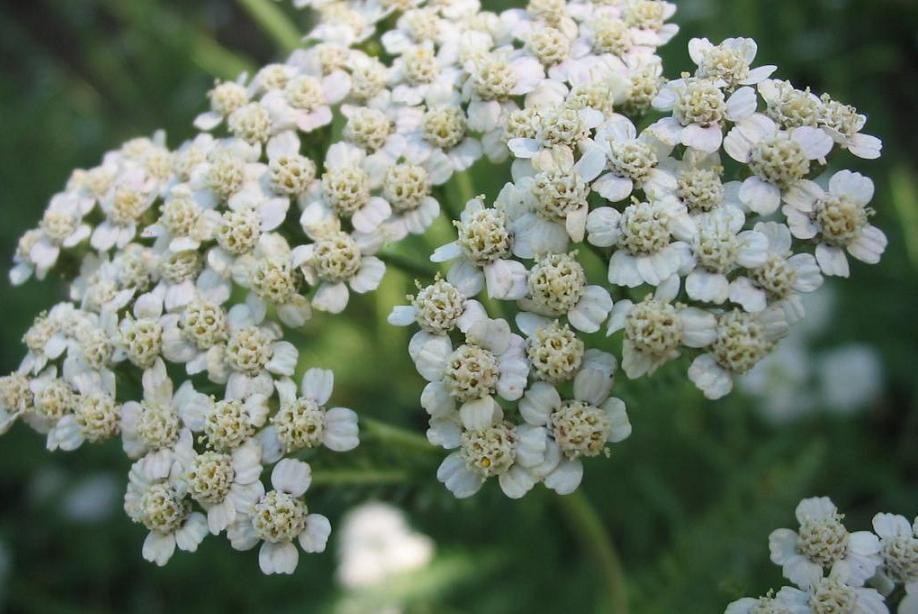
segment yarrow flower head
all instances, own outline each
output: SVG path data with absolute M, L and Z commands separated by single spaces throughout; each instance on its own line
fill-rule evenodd
M 335 375 L 311 363 L 327 347 L 311 338 L 337 328 L 326 318 L 373 309 L 374 303 L 352 298 L 378 291 L 376 311 L 398 290 L 397 268 L 424 279 L 406 303 L 391 310 L 389 323 L 413 329 L 406 349 L 424 385 L 416 399 L 427 414 L 427 441 L 447 451 L 435 475 L 457 497 L 471 497 L 493 479 L 507 497 L 520 498 L 540 484 L 563 495 L 575 491 L 589 465 L 625 442 L 633 429 L 624 402 L 613 394 L 619 362 L 628 380 L 650 376 L 684 354 L 690 379 L 708 399 L 721 398 L 805 316 L 800 296 L 818 290 L 825 276 L 849 276 L 849 259 L 877 263 L 888 243 L 874 221 L 872 180 L 834 164 L 834 149 L 872 160 L 882 151 L 880 140 L 862 133 L 867 118 L 846 104 L 772 77 L 775 66 L 757 66 L 757 44 L 748 38 L 689 41 L 694 72 L 669 76 L 658 51 L 677 34 L 675 4 L 661 0 L 532 0 L 524 7 L 495 12 L 475 0 L 294 0 L 317 14 L 302 48 L 252 74 L 212 85 L 193 124 L 201 133 L 171 148 L 162 131 L 107 152 L 97 166 L 75 172 L 17 244 L 9 279 L 16 285 L 56 275 L 68 284 L 64 301 L 39 314 L 24 335 L 25 355 L 16 372 L 0 378 L 0 434 L 21 422 L 42 434 L 49 449 L 63 451 L 117 438 L 132 460 L 124 511 L 149 531 L 141 555 L 162 565 L 178 550 L 193 552 L 207 535 L 225 534 L 235 549 L 258 548 L 263 573 L 294 573 L 300 552 L 322 552 L 332 531 L 329 519 L 309 511 L 303 497 L 311 483 L 311 464 L 358 449 L 361 434 L 358 413 L 330 405 Z M 892 585 L 914 585 L 914 538 L 900 520 L 878 516 L 875 535 L 848 532 L 829 500 L 813 499 L 798 508 L 799 530 L 772 534 L 772 555 L 798 587 L 732 606 L 736 612 L 882 611 L 866 581 L 877 572 Z M 479 196 L 472 179 L 489 174 L 488 188 Z M 343 403 L 362 397 L 338 390 Z

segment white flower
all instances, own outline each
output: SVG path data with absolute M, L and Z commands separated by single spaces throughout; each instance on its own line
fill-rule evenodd
M 359 505 L 350 511 L 343 520 L 338 541 L 339 566 L 335 575 L 343 586 L 353 588 L 381 585 L 389 579 L 424 568 L 432 560 L 434 553 L 434 543 L 430 538 L 411 529 L 402 511 L 385 503 L 372 502 Z
M 528 296 L 519 302 L 520 308 L 537 314 L 552 317 L 566 316 L 569 323 L 578 330 L 588 333 L 598 332 L 614 305 L 608 290 L 598 285 L 588 285 L 583 267 L 576 259 L 575 254 L 551 254 L 537 259 L 529 273 L 528 284 Z
M 208 93 L 211 106 L 211 110 L 200 115 L 196 118 L 194 124 L 199 130 L 208 131 L 212 130 L 218 126 L 231 114 L 249 102 L 249 94 L 244 84 L 247 79 L 247 75 L 243 74 L 234 82 L 217 82 L 214 87 Z
M 787 333 L 788 326 L 783 309 L 774 306 L 761 312 L 752 314 L 737 310 L 720 314 L 717 319 L 716 337 L 709 347 L 708 352 L 700 355 L 692 362 L 688 372 L 690 380 L 710 399 L 719 399 L 733 390 L 733 376 L 742 375 L 749 371 L 771 351 L 777 341 Z
M 251 515 L 241 517 L 227 528 L 227 534 L 233 547 L 238 550 L 249 550 L 262 541 L 259 553 L 259 567 L 264 574 L 292 574 L 297 566 L 299 554 L 293 542 L 297 541 L 306 553 L 324 552 L 332 527 L 326 517 L 315 513 L 309 514 L 302 497 L 311 483 L 311 469 L 307 463 L 290 459 L 285 459 L 276 464 L 270 477 L 273 489 L 261 496 L 251 509 Z
M 185 552 L 195 552 L 208 531 L 207 520 L 201 512 L 192 511 L 184 487 L 175 475 L 151 473 L 148 463 L 140 461 L 131 466 L 128 485 L 124 500 L 124 510 L 134 522 L 143 524 L 149 531 L 142 548 L 143 558 L 160 566 L 166 565 L 177 547 Z
M 340 314 L 347 305 L 350 297 L 348 287 L 359 295 L 375 290 L 381 282 L 386 270 L 385 263 L 374 255 L 380 246 L 379 238 L 375 235 L 369 235 L 356 231 L 349 234 L 338 230 L 325 232 L 314 236 L 314 243 L 294 248 L 292 255 L 292 265 L 302 272 L 307 283 L 318 287 L 311 303 L 316 309 Z
M 209 405 L 211 399 L 195 390 L 191 381 L 185 381 L 173 395 L 173 383 L 166 373 L 164 363 L 158 358 L 153 366 L 143 372 L 143 402 L 129 401 L 122 406 L 121 417 L 121 429 L 124 452 L 131 458 L 142 457 L 146 472 L 153 477 L 165 477 L 175 465 L 185 462 L 187 453 L 191 451 L 192 438 L 191 431 L 182 417 Z
M 534 138 L 510 138 L 507 145 L 517 160 L 529 160 L 533 168 L 547 171 L 556 165 L 554 159 L 559 156 L 563 159 L 571 158 L 575 152 L 585 149 L 592 144 L 590 137 L 592 130 L 598 127 L 603 120 L 603 114 L 591 109 L 580 109 L 562 108 L 552 111 L 547 108 L 541 118 L 538 131 Z M 514 166 L 519 166 L 518 161 Z
M 590 187 L 611 203 L 625 200 L 637 189 L 642 190 L 649 198 L 675 190 L 677 186 L 675 178 L 657 165 L 665 160 L 672 150 L 672 145 L 665 144 L 658 139 L 653 131 L 645 131 L 639 136 L 630 120 L 623 117 L 616 117 L 600 126 L 594 140 L 603 150 L 608 160 L 608 172 L 600 176 Z
M 770 304 L 780 304 L 785 312 L 789 323 L 793 324 L 803 318 L 805 314 L 804 307 L 800 297 L 801 293 L 811 293 L 823 285 L 823 279 L 814 255 L 808 254 L 793 254 L 791 233 L 787 226 L 774 222 L 760 222 L 754 227 L 755 231 L 767 237 L 768 241 L 767 260 L 762 266 L 748 269 L 747 276 L 738 277 L 731 283 L 729 300 L 742 306 L 745 310 L 753 313 L 762 311 Z
M 569 494 L 578 487 L 583 471 L 581 458 L 597 456 L 602 453 L 607 443 L 617 443 L 627 438 L 632 431 L 624 404 L 620 399 L 609 397 L 616 365 L 614 356 L 591 349 L 585 356 L 583 367 L 574 381 L 573 399 L 564 400 L 552 384 L 541 382 L 533 384 L 519 403 L 520 414 L 528 424 L 546 428 L 551 438 L 550 448 L 558 448 L 549 452 L 550 457 L 560 455 L 557 466 L 550 468 L 544 476 L 545 485 L 560 494 Z
M 279 409 L 270 419 L 270 425 L 259 434 L 263 450 L 263 457 L 266 462 L 275 462 L 285 454 L 289 454 L 304 448 L 314 448 L 322 445 L 335 452 L 345 452 L 355 448 L 359 445 L 358 428 L 358 416 L 353 410 L 341 407 L 325 408 L 331 396 L 334 377 L 332 371 L 314 368 L 307 370 L 302 379 L 298 395 L 295 383 L 287 377 L 275 382 L 279 398 Z
M 292 328 L 300 328 L 311 316 L 310 302 L 301 294 L 300 283 L 296 275 L 296 269 L 299 264 L 295 257 L 297 253 L 290 248 L 283 236 L 277 233 L 270 233 L 262 235 L 256 248 L 251 253 L 239 256 L 233 264 L 232 275 L 237 284 L 250 290 L 246 302 L 255 313 L 264 313 L 270 304 L 276 308 L 278 320 Z
M 742 230 L 745 220 L 742 211 L 734 207 L 721 207 L 708 213 L 699 214 L 695 218 L 697 230 L 692 247 L 693 268 L 685 280 L 686 292 L 691 299 L 720 305 L 728 299 L 730 284 L 727 275 L 738 267 L 753 268 L 763 266 L 768 258 L 768 238 L 755 230 Z
M 268 111 L 277 130 L 295 129 L 308 134 L 330 123 L 333 117 L 331 106 L 337 104 L 347 96 L 351 86 L 351 78 L 343 71 L 337 70 L 321 78 L 305 74 L 292 76 L 282 89 L 274 89 L 263 97 L 262 103 Z
M 423 164 L 434 158 L 437 167 L 446 166 L 453 173 L 467 170 L 482 156 L 483 150 L 480 141 L 469 133 L 467 119 L 455 94 L 451 91 L 449 95 L 434 96 L 429 94 L 426 100 L 426 107 L 421 107 L 406 109 L 399 115 L 399 130 L 406 136 L 404 156 L 410 163 Z
M 783 128 L 789 130 L 804 126 L 817 127 L 822 112 L 823 102 L 808 90 L 797 90 L 790 82 L 773 79 L 768 79 L 758 84 L 758 91 L 766 103 L 765 114 Z
M 881 358 L 876 348 L 861 344 L 848 344 L 826 352 L 819 356 L 818 372 L 821 392 L 825 405 L 829 410 L 842 414 L 851 413 L 865 408 L 882 394 L 884 374 Z
M 484 307 L 476 300 L 469 298 L 471 295 L 438 276 L 433 283 L 425 287 L 419 287 L 418 295 L 407 297 L 412 304 L 394 307 L 387 320 L 391 324 L 397 326 L 408 326 L 417 323 L 424 332 L 432 334 L 447 334 L 457 327 L 463 332 L 467 332 L 472 323 L 486 316 Z
M 554 384 L 558 384 L 574 378 L 583 365 L 584 355 L 584 343 L 571 328 L 568 324 L 526 312 L 519 312 L 516 317 L 517 326 L 527 337 L 527 356 L 530 362 L 532 376 L 536 379 Z
M 19 418 L 31 410 L 33 402 L 33 395 L 28 378 L 21 374 L 13 374 L 0 377 L 0 434 L 5 434 L 15 422 Z
M 660 366 L 679 356 L 681 347 L 702 348 L 714 342 L 717 332 L 715 316 L 704 310 L 672 304 L 679 292 L 679 277 L 673 276 L 658 286 L 653 295 L 648 295 L 639 304 L 627 299 L 616 302 L 609 317 L 608 335 L 624 329 L 624 339 L 622 349 L 622 368 L 630 379 L 653 374 Z
M 450 53 L 437 52 L 432 41 L 426 41 L 418 45 L 412 46 L 402 51 L 393 61 L 390 73 L 390 80 L 393 85 L 392 98 L 394 102 L 408 106 L 417 106 L 432 94 L 441 95 L 445 92 L 452 92 L 458 87 L 461 71 L 456 65 Z
M 874 136 L 862 134 L 861 132 L 868 118 L 863 114 L 859 114 L 855 108 L 832 99 L 827 95 L 823 95 L 822 100 L 821 112 L 819 118 L 819 125 L 841 148 L 846 149 L 859 158 L 868 159 L 876 159 L 880 157 L 882 149 L 882 143 L 880 139 Z
M 420 332 L 412 338 L 409 351 L 419 373 L 429 382 L 421 395 L 421 404 L 433 418 L 432 423 L 438 419 L 452 419 L 456 417 L 458 404 L 458 417 L 466 429 L 483 428 L 502 420 L 503 411 L 492 396 L 496 394 L 507 401 L 516 401 L 523 395 L 529 370 L 523 338 L 513 334 L 505 320 L 491 320 L 483 315 L 468 328 L 465 343 L 454 350 L 451 340 L 446 336 Z
M 842 523 L 843 516 L 839 514 L 835 505 L 826 497 L 803 499 L 796 509 L 795 514 L 800 525 L 799 532 L 788 529 L 779 529 L 772 532 L 769 538 L 771 561 L 782 566 L 785 577 L 804 589 L 810 588 L 818 590 L 825 569 L 843 578 L 845 583 L 857 588 L 874 574 L 882 559 L 880 555 L 881 545 L 876 535 L 867 531 L 849 533 Z
M 889 610 L 884 602 L 882 595 L 874 589 L 851 586 L 842 578 L 829 577 L 817 580 L 806 590 L 789 587 L 782 588 L 774 600 L 790 611 L 804 613 L 825 611 L 848 612 L 855 614 L 888 614 Z
M 180 184 L 172 188 L 168 197 L 163 205 L 157 222 L 145 228 L 141 236 L 145 238 L 154 237 L 156 241 L 154 248 L 158 251 L 182 252 L 189 250 L 196 250 L 204 243 L 213 239 L 221 219 L 219 213 L 212 208 L 204 207 L 195 200 L 191 188 L 186 184 Z
M 195 200 L 204 208 L 212 208 L 225 203 L 236 209 L 242 208 L 233 199 L 249 186 L 257 185 L 265 170 L 265 166 L 259 162 L 260 148 L 249 144 L 242 140 L 230 138 L 218 141 L 209 150 L 206 158 L 196 165 L 191 172 L 189 182 Z M 241 198 L 246 199 L 252 198 L 250 194 Z
M 744 180 L 739 193 L 740 200 L 751 210 L 762 215 L 769 215 L 778 209 L 784 195 L 810 174 L 812 161 L 822 161 L 832 149 L 832 140 L 823 132 L 815 128 L 804 126 L 787 131 L 779 130 L 773 121 L 762 115 L 758 115 L 752 120 L 733 128 L 724 141 L 724 148 L 733 159 L 749 166 L 752 176 Z
M 500 422 L 462 431 L 454 445 L 447 446 L 460 448 L 444 459 L 437 471 L 437 478 L 458 498 L 466 498 L 475 494 L 489 477 L 497 477 L 502 491 L 510 498 L 517 499 L 525 495 L 540 479 L 545 472 L 544 468 L 547 438 L 545 429 L 526 425 L 514 426 L 507 422 Z
M 570 241 L 581 242 L 585 236 L 589 205 L 590 183 L 601 173 L 606 161 L 600 149 L 592 148 L 575 163 L 572 152 L 568 148 L 556 149 L 551 159 L 551 165 L 532 176 L 521 177 L 513 184 L 506 184 L 494 205 L 506 213 L 509 228 L 513 234 L 513 254 L 520 258 L 530 259 L 550 253 L 558 253 L 566 250 Z
M 135 238 L 142 217 L 153 204 L 157 195 L 150 180 L 142 170 L 136 168 L 120 175 L 116 183 L 101 201 L 100 206 L 106 217 L 92 232 L 91 245 L 100 252 L 107 251 L 116 246 L 121 249 Z
M 600 247 L 616 246 L 609 261 L 608 278 L 611 284 L 633 288 L 645 283 L 656 286 L 674 274 L 684 265 L 690 262 L 690 244 L 694 241 L 697 231 L 696 225 L 685 207 L 674 197 L 669 196 L 648 202 L 634 202 L 621 213 L 610 207 L 601 207 L 591 211 L 587 220 L 587 242 Z
M 447 280 L 467 296 L 477 295 L 486 285 L 489 298 L 503 300 L 518 300 L 527 294 L 527 271 L 522 263 L 509 259 L 512 242 L 511 234 L 507 227 L 504 213 L 496 208 L 486 209 L 480 197 L 467 202 L 457 225 L 459 235 L 458 240 L 440 247 L 429 258 L 434 262 L 454 261 L 447 274 Z
M 350 220 L 356 230 L 366 233 L 374 232 L 386 220 L 391 216 L 392 210 L 387 200 L 379 196 L 373 196 L 370 192 L 381 184 L 381 178 L 377 177 L 380 171 L 372 167 L 365 153 L 357 147 L 346 143 L 336 143 L 329 148 L 324 162 L 325 172 L 320 179 L 300 201 L 304 207 L 300 222 L 307 234 L 320 232 L 330 227 L 336 227 L 338 218 Z
M 298 351 L 294 345 L 283 340 L 278 324 L 264 322 L 265 311 L 257 312 L 247 305 L 236 305 L 228 312 L 229 338 L 225 345 L 213 346 L 208 357 L 208 372 L 213 381 L 227 381 L 227 397 L 234 399 L 246 398 L 253 393 L 261 393 L 270 396 L 273 387 L 272 375 L 293 375 L 298 359 Z
M 719 154 L 710 154 L 687 148 L 681 160 L 670 157 L 660 162 L 660 169 L 675 177 L 675 186 L 663 192 L 675 196 L 686 207 L 690 214 L 694 217 L 722 208 L 734 208 L 744 211 L 744 207 L 739 199 L 738 191 L 742 184 L 737 181 L 725 182 L 723 178 L 724 171 Z
M 757 52 L 757 45 L 752 38 L 729 38 L 715 46 L 706 38 L 695 38 L 689 41 L 688 49 L 691 59 L 698 67 L 695 76 L 721 80 L 727 83 L 729 89 L 745 85 L 756 85 L 769 77 L 778 68 L 775 66 L 764 66 L 753 69 L 751 67 Z
M 39 228 L 40 233 L 28 251 L 28 266 L 34 266 L 34 273 L 40 280 L 53 268 L 57 262 L 61 249 L 72 249 L 91 236 L 92 230 L 91 226 L 84 222 L 84 218 L 94 207 L 94 200 L 76 194 L 64 192 L 53 197 L 43 215 Z
M 846 277 L 850 274 L 845 251 L 857 259 L 870 264 L 877 264 L 888 243 L 885 233 L 869 223 L 873 210 L 868 206 L 874 195 L 874 186 L 871 180 L 858 173 L 841 171 L 833 175 L 826 190 L 813 181 L 802 181 L 785 195 L 783 211 L 787 218 L 792 234 L 798 239 L 814 239 L 818 242 L 815 255 L 823 274 Z
M 260 461 L 260 449 L 257 441 L 251 440 L 229 453 L 210 450 L 194 454 L 189 461 L 181 478 L 185 484 L 189 497 L 195 501 L 206 511 L 208 528 L 212 534 L 217 535 L 234 522 L 238 514 L 250 514 L 253 505 L 263 494 L 263 486 L 258 482 L 262 469 Z
M 890 589 L 895 585 L 902 584 L 913 601 L 918 593 L 918 517 L 912 525 L 904 516 L 885 513 L 881 513 L 874 516 L 872 523 L 874 530 L 880 541 L 880 551 L 883 561 L 877 577 Z M 903 611 L 902 604 L 899 611 Z
M 667 82 L 653 100 L 653 107 L 660 111 L 672 112 L 673 116 L 659 120 L 647 129 L 664 142 L 672 146 L 681 145 L 707 153 L 715 153 L 724 142 L 724 130 L 727 122 L 735 124 L 734 131 L 751 123 L 754 119 L 757 106 L 756 90 L 747 86 L 737 90 L 727 98 L 723 90 L 725 84 L 721 80 L 706 78 L 689 77 Z

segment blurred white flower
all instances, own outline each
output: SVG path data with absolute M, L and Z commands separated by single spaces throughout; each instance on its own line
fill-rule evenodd
M 434 543 L 430 538 L 411 529 L 403 512 L 397 508 L 383 503 L 367 503 L 353 509 L 343 520 L 338 552 L 339 564 L 336 574 L 339 584 L 352 589 L 379 585 L 392 577 L 421 569 L 428 565 L 434 556 Z

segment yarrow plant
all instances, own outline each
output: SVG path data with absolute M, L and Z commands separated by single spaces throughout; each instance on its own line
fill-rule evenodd
M 588 462 L 628 437 L 632 428 L 625 405 L 613 392 L 620 366 L 627 379 L 646 377 L 685 354 L 688 377 L 709 400 L 721 398 L 805 316 L 800 296 L 818 289 L 826 276 L 849 276 L 849 258 L 876 264 L 887 238 L 871 223 L 872 180 L 842 167 L 851 157 L 878 158 L 881 142 L 861 132 L 867 119 L 851 107 L 773 78 L 775 66 L 758 66 L 754 40 L 690 41 L 695 71 L 668 79 L 657 50 L 675 36 L 674 4 L 659 0 L 531 0 L 524 8 L 494 13 L 475 0 L 295 0 L 317 13 L 317 24 L 288 60 L 213 86 L 193 138 L 170 147 L 163 133 L 126 142 L 91 169 L 76 171 L 17 247 L 10 279 L 16 285 L 54 273 L 68 282 L 68 299 L 39 315 L 23 339 L 27 352 L 18 371 L 0 379 L 0 430 L 20 420 L 46 436 L 48 449 L 66 450 L 120 437 L 131 467 L 124 511 L 149 531 L 142 555 L 161 566 L 178 550 L 193 551 L 208 534 L 225 534 L 237 550 L 260 545 L 259 564 L 264 573 L 293 573 L 300 552 L 322 552 L 331 529 L 329 520 L 306 506 L 312 468 L 296 455 L 319 446 L 342 454 L 359 446 L 358 414 L 332 406 L 334 374 L 304 360 L 291 335 L 317 312 L 342 313 L 353 295 L 377 290 L 389 266 L 404 266 L 391 247 L 448 216 L 456 238 L 412 262 L 411 272 L 442 262 L 441 274 L 419 281 L 417 292 L 391 311 L 390 323 L 415 329 L 407 350 L 424 381 L 418 404 L 429 414 L 428 441 L 448 451 L 436 476 L 457 497 L 472 496 L 492 477 L 508 497 L 520 498 L 540 483 L 562 495 L 576 491 Z M 807 537 L 786 535 L 778 551 L 792 578 L 808 590 L 829 568 L 846 572 L 821 581 L 854 595 L 881 562 L 879 541 L 847 534 L 825 504 L 801 514 Z M 479 195 L 467 187 L 476 162 L 507 174 L 499 194 Z M 912 578 L 898 562 L 886 566 L 893 581 Z M 893 541 L 902 528 L 892 521 L 877 530 Z
M 844 523 L 844 517 L 828 497 L 815 497 L 800 501 L 795 513 L 799 526 L 797 530 L 777 528 L 769 537 L 770 561 L 782 567 L 783 575 L 794 584 L 759 598 L 744 598 L 731 603 L 724 614 L 797 613 L 825 614 L 830 613 L 877 614 L 890 612 L 892 604 L 897 604 L 895 611 L 905 614 L 918 611 L 918 517 L 912 522 L 900 515 L 881 513 L 874 515 L 871 531 L 849 532 Z

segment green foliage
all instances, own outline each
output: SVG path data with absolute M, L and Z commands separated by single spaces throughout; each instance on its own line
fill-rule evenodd
M 355 462 L 317 451 L 315 489 L 309 494 L 335 522 L 357 501 L 389 500 L 407 509 L 416 528 L 435 538 L 439 555 L 426 571 L 371 593 L 343 594 L 334 582 L 335 553 L 303 558 L 293 578 L 261 577 L 254 553 L 234 553 L 224 540 L 206 540 L 196 556 L 178 555 L 162 570 L 141 561 L 143 531 L 117 510 L 97 523 L 76 523 L 62 515 L 69 487 L 87 475 L 109 471 L 121 484 L 128 466 L 116 442 L 66 455 L 45 453 L 42 440 L 20 424 L 0 444 L 0 543 L 12 560 L 5 580 L 0 581 L 0 608 L 26 612 L 111 611 L 371 611 L 397 601 L 409 612 L 605 612 L 616 595 L 613 582 L 620 563 L 632 612 L 718 612 L 732 599 L 781 585 L 780 570 L 768 564 L 767 533 L 791 522 L 794 504 L 803 496 L 830 495 L 847 514 L 850 528 L 866 528 L 874 511 L 918 514 L 918 381 L 914 376 L 918 349 L 918 193 L 915 110 L 918 106 L 918 6 L 905 0 L 684 0 L 678 20 L 684 31 L 663 53 L 669 77 L 688 67 L 685 45 L 691 36 L 753 35 L 760 43 L 759 62 L 778 64 L 781 76 L 849 102 L 871 115 L 869 129 L 887 144 L 882 163 L 848 162 L 877 179 L 877 222 L 892 238 L 886 258 L 879 267 L 853 266 L 852 283 L 838 284 L 839 308 L 825 344 L 856 340 L 876 344 L 885 364 L 884 396 L 863 415 L 848 418 L 819 415 L 781 427 L 765 425 L 739 394 L 719 403 L 704 402 L 682 375 L 687 365 L 677 361 L 648 381 L 617 383 L 617 393 L 627 401 L 635 433 L 610 458 L 591 459 L 579 498 L 562 501 L 542 489 L 520 502 L 509 502 L 492 483 L 473 501 L 456 502 L 432 477 L 441 456 L 418 438 L 372 423 L 372 418 L 421 435 L 426 423 L 417 399 L 422 383 L 406 357 L 407 331 L 387 326 L 384 316 L 414 288 L 412 276 L 392 270 L 377 294 L 352 301 L 347 318 L 320 317 L 308 324 L 297 341 L 310 364 L 336 370 L 336 402 L 360 410 L 364 451 Z M 34 223 L 47 200 L 75 167 L 92 165 L 105 150 L 130 137 L 165 127 L 173 144 L 186 137 L 211 82 L 260 65 L 292 46 L 306 19 L 287 6 L 259 0 L 182 2 L 175 0 L 36 0 L 8 5 L 0 16 L 2 140 L 0 144 L 0 255 L 11 256 L 19 233 Z M 21 356 L 20 337 L 36 312 L 60 299 L 58 286 L 51 280 L 14 290 L 1 281 L 0 372 L 14 370 Z M 470 193 L 496 194 L 506 175 L 479 166 L 473 186 L 450 184 L 448 207 L 456 209 Z M 453 229 L 443 220 L 426 237 L 407 241 L 387 255 L 393 263 L 452 239 Z

